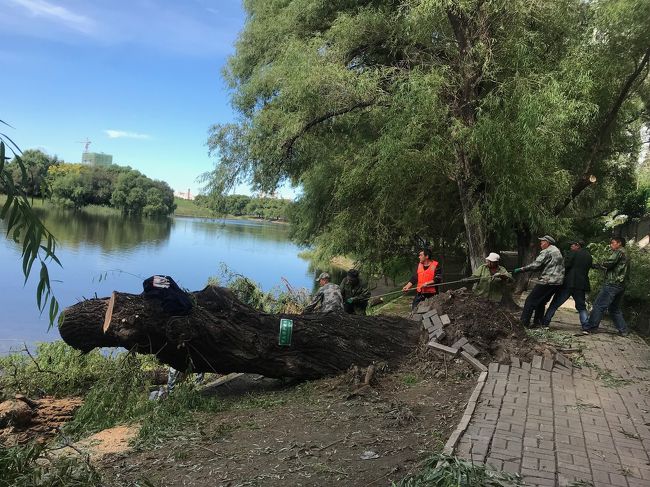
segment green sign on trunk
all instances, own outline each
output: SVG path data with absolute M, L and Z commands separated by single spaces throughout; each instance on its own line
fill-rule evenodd
M 291 346 L 292 333 L 293 321 L 290 319 L 280 319 L 279 346 Z

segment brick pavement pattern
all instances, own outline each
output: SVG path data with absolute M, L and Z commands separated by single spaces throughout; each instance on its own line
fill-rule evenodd
M 489 364 L 487 379 L 468 427 L 460 438 L 455 454 L 474 462 L 487 463 L 497 470 L 520 474 L 528 486 L 562 486 L 627 487 L 650 486 L 650 347 L 638 337 L 620 337 L 604 333 L 576 339 L 589 365 L 572 371 L 557 366 L 550 371 L 515 360 L 513 365 Z

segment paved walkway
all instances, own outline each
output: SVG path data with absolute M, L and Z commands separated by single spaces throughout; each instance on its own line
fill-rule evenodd
M 574 339 L 572 346 L 584 349 L 585 365 L 571 371 L 555 368 L 551 371 L 533 368 L 525 362 L 519 367 L 491 364 L 486 382 L 469 425 L 456 447 L 456 454 L 476 462 L 487 463 L 497 469 L 521 474 L 527 485 L 552 486 L 619 486 L 623 487 L 650 486 L 650 347 L 638 337 L 621 337 L 606 333 Z M 570 336 L 579 329 L 577 314 L 562 310 L 557 316 L 560 322 L 552 324 L 551 329 Z

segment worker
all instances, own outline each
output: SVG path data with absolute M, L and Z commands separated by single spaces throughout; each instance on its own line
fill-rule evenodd
M 365 315 L 369 299 L 371 294 L 366 285 L 359 277 L 359 271 L 355 269 L 349 269 L 346 276 L 341 282 L 340 287 L 343 303 L 344 311 L 349 314 Z
M 630 259 L 625 248 L 626 240 L 622 237 L 613 237 L 610 241 L 611 254 L 605 262 L 593 266 L 596 268 L 605 270 L 605 283 L 594 301 L 591 313 L 587 322 L 583 327 L 583 334 L 596 333 L 605 311 L 608 310 L 620 336 L 627 336 L 629 332 L 621 310 L 621 304 L 626 286 L 629 280 L 630 268 Z
M 530 292 L 525 302 L 521 317 L 521 322 L 525 327 L 529 327 L 531 318 L 534 311 L 533 327 L 542 326 L 545 306 L 551 298 L 560 288 L 563 283 L 565 270 L 564 265 L 564 260 L 561 252 L 555 245 L 555 239 L 548 235 L 539 238 L 541 251 L 535 261 L 523 267 L 513 269 L 513 275 L 523 272 L 537 271 L 541 270 L 539 281 Z
M 592 266 L 593 259 L 590 253 L 585 247 L 585 242 L 575 240 L 570 243 L 570 249 L 565 258 L 565 276 L 562 288 L 555 294 L 543 318 L 543 326 L 547 328 L 550 324 L 555 313 L 559 307 L 571 297 L 574 299 L 575 307 L 579 314 L 579 317 L 582 328 L 585 328 L 588 317 L 586 306 L 586 293 L 590 291 L 589 272 Z
M 479 279 L 473 286 L 473 291 L 476 296 L 487 299 L 493 302 L 501 303 L 503 297 L 508 291 L 508 285 L 513 282 L 512 275 L 503 267 L 499 265 L 500 259 L 499 254 L 492 252 L 485 258 L 485 264 L 483 264 L 476 269 L 469 280 Z
M 343 301 L 340 289 L 338 285 L 331 283 L 331 277 L 329 273 L 323 272 L 318 276 L 317 280 L 319 283 L 320 287 L 310 304 L 303 310 L 303 314 L 306 314 L 316 312 L 322 313 L 335 312 L 343 312 Z
M 437 261 L 433 260 L 433 255 L 430 249 L 420 249 L 418 256 L 419 263 L 415 273 L 407 283 L 403 286 L 402 291 L 406 292 L 416 285 L 417 293 L 412 302 L 412 309 L 415 310 L 419 303 L 434 296 L 437 292 L 437 284 L 442 283 L 442 267 Z

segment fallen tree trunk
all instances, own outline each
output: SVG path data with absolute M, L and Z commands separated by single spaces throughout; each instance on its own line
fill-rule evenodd
M 226 288 L 209 286 L 191 294 L 195 306 L 188 316 L 169 316 L 162 309 L 158 300 L 138 295 L 114 292 L 111 298 L 85 300 L 66 309 L 59 330 L 64 341 L 75 348 L 87 352 L 97 347 L 121 347 L 141 353 L 154 354 L 163 362 L 181 370 L 190 369 L 197 372 L 214 372 L 223 374 L 237 372 L 257 373 L 269 377 L 316 378 L 339 373 L 353 365 L 364 366 L 379 362 L 395 365 L 415 348 L 420 334 L 420 326 L 412 321 L 396 317 L 348 315 L 344 314 L 278 315 L 262 313 L 242 303 Z M 280 321 L 283 317 L 294 321 L 291 346 L 278 345 Z

